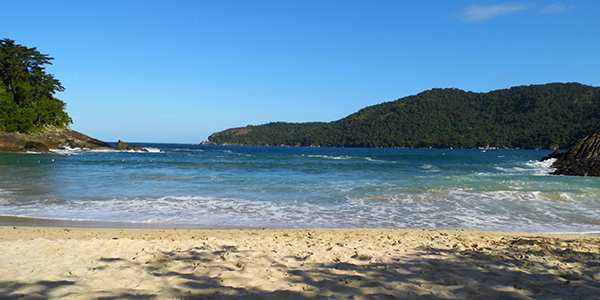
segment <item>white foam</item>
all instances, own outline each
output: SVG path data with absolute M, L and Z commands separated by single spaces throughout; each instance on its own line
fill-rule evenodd
M 545 176 L 549 175 L 554 170 L 551 166 L 555 159 L 551 159 L 544 161 L 535 161 L 531 160 L 521 165 L 515 166 L 495 166 L 494 168 L 499 171 L 503 172 L 507 174 L 516 175 L 524 175 Z
M 351 156 L 340 156 L 322 155 L 307 155 L 307 157 L 314 158 L 319 158 L 335 160 L 348 160 L 354 158 Z
M 374 159 L 369 157 L 367 157 L 363 158 L 367 161 L 371 162 L 384 163 L 397 163 L 395 162 L 391 162 L 383 160 Z
M 68 148 L 64 149 L 51 149 L 50 151 L 53 153 L 61 155 L 77 155 L 87 153 L 109 153 L 118 152 L 121 150 L 100 149 L 78 148 Z
M 533 171 L 534 175 L 547 175 L 553 171 L 552 165 L 556 159 L 547 159 L 549 160 L 541 161 L 530 161 L 525 164 Z
M 78 220 L 145 222 L 154 223 L 173 223 L 244 226 L 287 227 L 370 227 L 464 229 L 543 232 L 561 232 L 600 231 L 600 224 L 597 204 L 581 195 L 561 193 L 550 196 L 538 191 L 498 191 L 482 192 L 464 188 L 447 188 L 425 193 L 407 192 L 373 196 L 347 196 L 343 199 L 328 202 L 284 201 L 276 202 L 244 199 L 192 196 L 162 197 L 154 199 L 142 198 L 125 198 L 108 200 L 82 201 L 34 202 L 27 204 L 3 201 L 0 214 L 27 217 Z
M 154 148 L 148 147 L 144 149 L 148 150 L 149 153 L 159 153 L 163 152 L 158 148 Z
M 596 179 L 587 178 L 533 177 L 545 173 L 550 162 L 541 163 L 519 158 L 499 159 L 492 155 L 486 156 L 486 163 L 464 166 L 430 157 L 406 160 L 389 156 L 389 161 L 379 161 L 377 152 L 371 158 L 347 152 L 307 152 L 320 155 L 300 155 L 296 152 L 273 155 L 266 151 L 243 153 L 214 147 L 209 150 L 182 149 L 178 152 L 166 147 L 167 155 L 151 156 L 119 154 L 113 155 L 98 155 L 99 160 L 77 157 L 65 160 L 84 163 L 56 164 L 57 172 L 49 172 L 48 181 L 38 186 L 24 181 L 14 187 L 2 186 L 15 194 L 0 193 L 0 214 L 51 219 L 200 224 L 232 226 L 293 227 L 355 227 L 469 229 L 515 231 L 557 232 L 600 231 L 600 192 Z M 122 168 L 120 161 L 150 163 L 154 158 L 164 164 L 135 165 L 136 169 Z M 71 180 L 72 174 L 87 179 L 100 175 L 94 182 Z M 329 160 L 330 165 L 344 165 L 343 169 L 323 168 Z M 0 179 L 19 177 L 17 172 L 3 176 L 0 172 Z M 124 176 L 114 176 L 113 165 L 119 165 L 117 171 Z M 88 153 L 81 150 L 70 150 L 63 153 Z M 69 169 L 82 165 L 75 173 Z M 379 163 L 399 163 L 395 166 Z M 39 157 L 31 157 L 32 164 Z M 409 167 L 396 167 L 405 164 Z

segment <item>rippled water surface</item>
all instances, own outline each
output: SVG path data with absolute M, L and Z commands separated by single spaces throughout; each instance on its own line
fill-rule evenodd
M 51 154 L 0 153 L 0 215 L 58 219 L 190 224 L 200 227 L 213 225 L 275 227 L 354 227 L 463 229 L 550 232 L 581 232 L 600 231 L 600 178 L 550 176 L 549 162 L 539 163 L 539 159 L 552 151 L 490 150 L 358 149 L 258 147 L 228 147 L 163 144 L 149 144 L 152 153 L 68 151 Z

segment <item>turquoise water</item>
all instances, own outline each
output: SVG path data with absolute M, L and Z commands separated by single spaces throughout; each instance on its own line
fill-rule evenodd
M 541 163 L 537 161 L 551 151 L 490 150 L 366 149 L 256 147 L 233 147 L 165 144 L 147 144 L 152 153 L 118 152 L 67 151 L 50 154 L 0 153 L 0 215 L 55 219 L 187 224 L 196 227 L 218 226 L 284 228 L 320 228 L 347 227 L 464 229 L 548 232 L 600 232 L 600 178 L 550 176 L 549 162 Z

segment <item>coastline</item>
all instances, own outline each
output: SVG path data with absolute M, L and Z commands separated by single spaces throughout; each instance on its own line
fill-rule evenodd
M 0 215 L 0 227 L 12 227 L 16 226 L 31 227 L 56 228 L 69 228 L 96 229 L 100 230 L 109 229 L 130 229 L 153 230 L 256 230 L 333 230 L 356 229 L 389 230 L 402 230 L 415 231 L 432 230 L 443 231 L 445 229 L 421 228 L 361 228 L 347 227 L 331 228 L 327 227 L 323 228 L 319 227 L 302 228 L 296 227 L 278 227 L 223 225 L 195 223 L 170 223 L 148 222 L 105 221 L 91 220 L 74 220 L 12 216 Z M 444 231 L 466 232 L 498 233 L 506 235 L 518 235 L 522 236 L 539 235 L 557 237 L 566 237 L 570 236 L 577 237 L 581 236 L 600 237 L 600 231 L 568 232 L 557 231 L 553 232 L 500 231 L 492 230 L 456 229 L 448 229 Z
M 75 228 L 106 229 L 110 228 L 131 229 L 211 229 L 239 229 L 240 227 L 224 225 L 200 224 L 170 223 L 133 222 L 113 221 L 78 220 L 57 219 L 10 216 L 0 215 L 0 227 L 5 226 L 45 227 L 52 228 L 62 227 Z M 263 228 L 258 226 L 254 227 L 248 226 L 243 229 L 261 229 Z
M 24 226 L 15 223 L 10 226 L 0 226 L 0 297 L 8 299 L 92 299 L 103 298 L 135 299 L 144 298 L 167 299 L 232 299 L 331 298 L 336 299 L 409 298 L 446 299 L 489 298 L 536 299 L 543 298 L 564 299 L 594 299 L 600 292 L 600 234 L 551 234 L 469 231 L 382 229 L 178 229 L 71 227 L 64 226 L 46 227 Z
M 120 150 L 115 146 L 73 130 L 68 127 L 62 128 L 58 128 L 54 126 L 44 126 L 40 131 L 28 134 L 0 131 L 0 152 L 49 152 L 53 149 L 78 148 L 82 148 L 98 150 Z

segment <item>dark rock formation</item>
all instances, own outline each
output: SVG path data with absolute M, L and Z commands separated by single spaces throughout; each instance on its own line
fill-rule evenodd
M 551 174 L 558 175 L 587 176 L 600 176 L 600 131 L 597 131 L 578 141 L 572 146 L 559 158 L 551 166 L 558 168 Z
M 561 152 L 558 150 L 556 150 L 547 156 L 542 158 L 540 161 L 545 161 L 551 159 L 559 159 L 563 157 L 564 153 L 565 152 Z
M 119 140 L 117 144 L 117 147 L 121 150 L 133 150 L 133 148 L 131 147 L 126 143 L 120 140 Z
M 149 152 L 150 151 L 146 149 L 136 145 L 135 145 L 131 148 L 135 151 Z
M 47 149 L 66 149 L 68 145 L 71 148 L 83 148 L 97 150 L 118 150 L 118 148 L 105 142 L 93 138 L 68 128 L 59 128 L 51 126 L 47 126 L 39 132 L 29 134 L 0 132 L 0 152 L 41 151 Z M 28 143 L 40 143 L 46 146 L 46 148 L 37 148 L 38 150 L 30 144 L 27 146 Z
M 50 152 L 50 150 L 48 146 L 44 144 L 43 143 L 30 141 L 31 142 L 27 142 L 23 148 L 24 151 L 41 152 Z
M 125 150 L 129 151 L 131 150 L 136 151 L 149 152 L 148 150 L 137 145 L 132 147 L 125 142 L 119 140 L 117 144 L 117 148 L 118 148 L 121 150 Z
M 576 160 L 571 163 L 562 166 L 558 168 L 551 174 L 558 175 L 583 176 L 600 176 L 600 157 Z
M 61 143 L 58 147 L 61 149 L 72 149 L 81 148 L 75 141 L 71 140 L 66 140 L 65 142 Z

